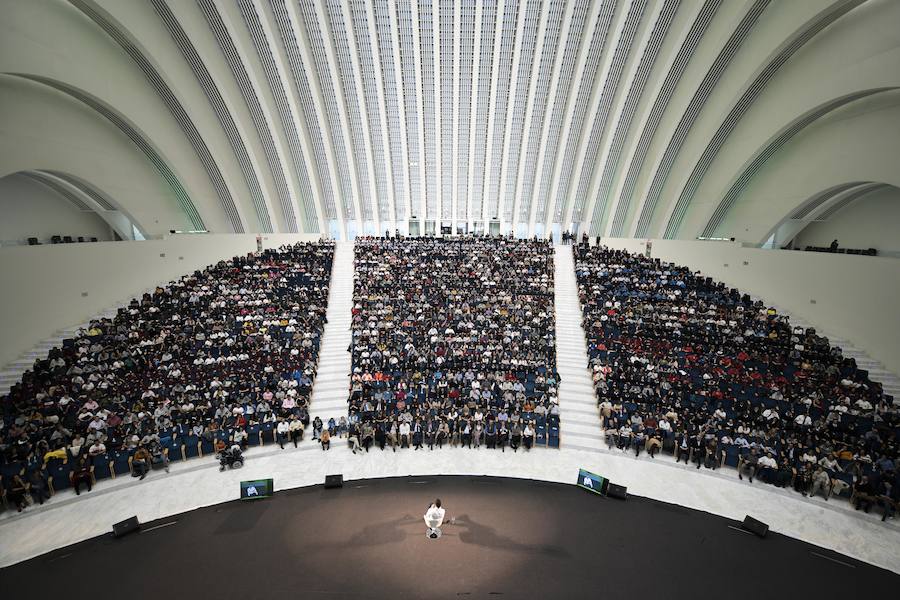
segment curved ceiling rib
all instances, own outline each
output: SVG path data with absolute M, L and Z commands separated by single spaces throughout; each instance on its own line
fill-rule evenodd
M 771 0 L 756 0 L 744 16 L 725 44 L 701 82 L 680 120 L 676 129 L 659 161 L 654 173 L 652 182 L 644 200 L 635 232 L 635 237 L 642 237 L 646 236 L 650 221 L 660 197 L 665 182 L 688 133 L 699 115 L 707 99 L 734 56 L 755 25 Z
M 332 162 L 328 160 L 328 153 L 323 134 L 328 128 L 327 124 L 320 122 L 322 112 L 317 108 L 308 76 L 307 67 L 300 50 L 285 0 L 272 0 L 270 3 L 278 31 L 284 48 L 294 85 L 297 91 L 302 112 L 308 134 L 313 146 L 315 161 L 324 200 L 326 218 L 338 222 L 340 230 L 343 230 L 343 210 L 337 210 L 334 194 L 339 189 Z
M 43 172 L 39 170 L 22 171 L 18 174 L 48 188 L 63 198 L 79 211 L 86 212 L 96 212 L 97 209 L 89 205 L 75 193 L 53 177 L 48 176 Z
M 483 182 L 482 195 L 485 199 L 487 218 L 494 220 L 499 219 L 500 185 L 500 170 L 496 166 L 502 167 L 503 148 L 506 135 L 506 119 L 509 97 L 511 88 L 514 58 L 514 49 L 517 44 L 518 23 L 523 13 L 517 0 L 505 0 L 502 21 L 502 30 L 497 59 L 496 78 L 491 100 L 491 108 L 488 126 L 489 136 L 486 151 L 486 165 L 494 165 L 492 175 Z
M 723 197 L 715 211 L 704 228 L 701 235 L 705 237 L 714 236 L 717 229 L 742 193 L 754 176 L 775 153 L 805 128 L 817 120 L 831 112 L 854 101 L 879 93 L 899 89 L 896 87 L 887 87 L 860 91 L 835 99 L 820 106 L 799 117 L 783 129 L 758 151 L 736 178 Z
M 204 140 L 171 89 L 162 76 L 133 41 L 126 34 L 124 29 L 96 6 L 93 0 L 69 0 L 69 2 L 94 22 L 122 48 L 140 68 L 180 126 L 204 167 L 235 233 L 243 233 L 245 229 L 231 193 Z M 205 229 L 201 222 L 192 220 L 196 229 Z
M 830 205 L 816 215 L 815 220 L 824 221 L 830 218 L 839 211 L 855 201 L 863 197 L 880 190 L 891 187 L 890 184 L 880 183 L 872 183 L 850 193 Z
M 395 44 L 393 32 L 394 27 L 387 0 L 377 0 L 369 5 L 370 27 L 374 27 L 373 41 L 377 50 L 374 54 L 381 74 L 380 88 L 383 94 L 384 112 L 386 118 L 388 147 L 392 166 L 394 202 L 392 216 L 398 222 L 406 219 L 411 203 L 409 195 L 409 169 L 403 167 L 404 162 L 406 138 L 405 133 L 405 121 L 401 113 L 404 108 L 398 98 L 400 92 L 395 57 Z
M 243 57 L 239 53 L 222 17 L 212 0 L 196 0 L 213 34 L 239 88 L 264 151 L 275 185 L 282 211 L 284 222 L 289 232 L 299 231 L 295 207 L 295 199 L 289 190 L 283 162 L 277 148 L 269 125 L 269 121 L 260 102 L 256 89 L 246 69 Z
M 814 194 L 786 213 L 781 212 L 777 221 L 769 230 L 759 243 L 764 244 L 778 236 L 782 240 L 792 239 L 812 221 L 821 220 L 824 213 L 833 214 L 854 200 L 887 185 L 872 181 L 848 181 L 827 188 Z
M 670 238 L 674 236 L 701 180 L 724 144 L 739 122 L 781 67 L 801 48 L 817 34 L 848 12 L 866 0 L 839 0 L 821 12 L 791 37 L 767 63 L 739 98 L 710 141 L 688 178 L 676 202 L 665 229 L 664 238 Z
M 349 116 L 353 152 L 356 158 L 357 177 L 361 196 L 360 200 L 363 223 L 372 223 L 374 231 L 380 230 L 378 207 L 380 196 L 371 162 L 368 157 L 372 155 L 369 123 L 360 81 L 360 68 L 356 53 L 351 51 L 351 41 L 354 35 L 353 29 L 346 26 L 350 22 L 345 16 L 339 0 L 327 0 L 327 14 L 329 27 L 334 45 L 345 106 L 345 110 Z
M 557 20 L 552 10 L 543 36 L 543 43 L 531 114 L 524 160 L 520 165 L 520 174 L 517 178 L 516 204 L 514 214 L 519 222 L 529 224 L 529 231 L 532 227 L 538 202 L 533 198 L 536 170 L 546 145 L 547 130 L 558 118 L 555 110 L 560 104 L 565 105 L 567 93 L 571 86 L 570 79 L 581 40 L 589 3 L 582 0 L 577 0 L 567 6 L 563 16 Z M 560 53 L 560 42 L 563 38 L 566 42 Z
M 146 231 L 128 212 L 113 206 L 108 198 L 93 186 L 68 173 L 52 170 L 38 169 L 34 170 L 20 171 L 19 174 L 48 188 L 65 199 L 80 211 L 93 213 L 102 219 L 107 225 L 115 230 L 122 239 L 133 239 L 135 229 L 144 237 Z M 124 216 L 124 220 L 115 217 L 118 215 Z
M 374 46 L 376 44 L 375 37 L 370 31 L 370 22 L 367 17 L 366 6 L 368 0 L 349 0 L 349 18 L 345 22 L 352 24 L 353 41 L 352 52 L 360 73 L 361 97 L 367 118 L 367 136 L 370 146 L 369 163 L 374 172 L 375 179 L 373 196 L 377 201 L 375 218 L 379 223 L 379 230 L 382 230 L 381 222 L 388 222 L 393 218 L 395 205 L 393 179 L 389 154 L 385 152 L 385 140 L 389 138 L 381 84 L 381 78 L 376 75 L 381 70 L 376 68 Z
M 574 8 L 566 38 L 565 46 L 558 71 L 558 75 L 554 77 L 554 90 L 551 90 L 552 102 L 547 112 L 550 117 L 544 119 L 543 130 L 537 158 L 530 171 L 526 170 L 529 192 L 524 199 L 529 208 L 529 228 L 533 229 L 536 220 L 543 224 L 548 207 L 547 190 L 550 178 L 542 178 L 535 196 L 535 185 L 538 181 L 538 174 L 548 168 L 546 162 L 549 154 L 557 147 L 572 90 L 576 61 L 584 39 L 590 2 L 579 2 Z
M 642 129 L 641 134 L 633 153 L 627 171 L 620 187 L 615 210 L 616 218 L 610 233 L 614 236 L 621 235 L 624 227 L 624 222 L 632 205 L 632 200 L 638 177 L 646 159 L 651 141 L 680 80 L 703 36 L 721 4 L 722 0 L 706 0 L 693 22 L 672 62 Z
M 345 140 L 349 137 L 340 89 L 334 85 L 333 69 L 326 49 L 315 3 L 311 0 L 300 0 L 294 5 L 306 36 L 306 41 L 311 50 L 315 78 L 324 103 L 324 112 L 328 125 L 329 138 L 338 177 L 339 190 L 341 195 L 340 202 L 345 221 L 355 220 L 359 223 L 360 209 L 355 167 L 352 152 L 348 152 Z M 304 46 L 299 47 L 302 55 Z
M 67 184 L 76 189 L 82 194 L 90 199 L 100 207 L 103 211 L 123 211 L 120 207 L 114 206 L 112 201 L 99 192 L 95 187 L 86 183 L 75 177 L 68 174 L 53 170 L 43 170 L 35 172 L 50 175 L 59 179 L 64 180 Z
M 239 8 L 263 69 L 265 77 L 274 100 L 291 156 L 294 171 L 298 178 L 300 188 L 299 193 L 302 200 L 308 232 L 314 233 L 325 231 L 324 210 L 318 194 L 314 191 L 316 182 L 315 177 L 315 165 L 310 162 L 311 153 L 301 140 L 294 111 L 296 104 L 289 101 L 287 93 L 291 90 L 286 90 L 264 25 L 251 0 L 239 0 Z
M 470 161 L 468 168 L 469 178 L 466 184 L 469 191 L 469 201 L 467 219 L 467 224 L 471 231 L 475 220 L 481 221 L 485 219 L 485 205 L 481 183 L 485 175 L 485 158 L 487 154 L 488 128 L 491 94 L 494 81 L 492 75 L 494 68 L 494 55 L 496 51 L 496 43 L 499 38 L 497 34 L 497 24 L 502 21 L 498 18 L 498 0 L 487 0 L 479 5 L 480 18 L 477 22 L 476 41 L 477 47 L 474 51 L 476 76 L 472 100 L 471 129 L 469 136 L 471 146 L 469 151 Z
M 589 188 L 601 143 L 606 132 L 609 116 L 620 85 L 622 74 L 648 0 L 632 0 L 626 17 L 625 24 L 615 51 L 599 103 L 594 113 L 594 118 L 590 133 L 587 139 L 579 170 L 579 181 L 574 198 L 572 220 L 576 222 L 585 222 L 585 205 L 588 199 Z
M 578 68 L 580 75 L 577 94 L 568 109 L 569 118 L 565 120 L 560 137 L 556 138 L 554 155 L 542 171 L 542 181 L 538 194 L 553 202 L 553 208 L 548 211 L 547 226 L 553 218 L 567 230 L 571 221 L 569 209 L 569 187 L 580 136 L 592 93 L 601 76 L 601 61 L 612 24 L 616 0 L 604 0 L 597 12 L 589 47 Z M 559 139 L 565 139 L 565 153 L 561 154 L 557 145 Z M 556 189 L 556 193 L 550 198 L 551 189 Z
M 205 228 L 203 221 L 188 194 L 178 178 L 166 162 L 144 134 L 120 114 L 97 98 L 81 90 L 62 82 L 45 77 L 30 74 L 6 73 L 8 75 L 30 80 L 50 87 L 66 94 L 85 104 L 108 120 L 133 142 L 154 166 L 162 177 L 166 181 L 189 221 L 195 229 L 201 230 Z
M 129 102 L 139 93 L 144 104 L 115 108 L 145 130 L 138 135 L 160 155 L 187 161 L 199 175 L 171 162 L 160 173 L 179 173 L 201 210 L 213 202 L 214 228 L 243 231 L 321 232 L 341 239 L 393 230 L 431 234 L 443 230 L 547 236 L 571 229 L 590 234 L 633 237 L 715 235 L 752 204 L 769 214 L 739 228 L 753 238 L 781 216 L 774 200 L 757 198 L 755 185 L 769 156 L 786 144 L 806 144 L 797 133 L 841 105 L 894 85 L 889 75 L 899 62 L 900 34 L 886 25 L 900 18 L 900 4 L 859 0 L 780 2 L 765 0 L 222 0 L 123 2 L 112 0 L 67 0 L 42 3 L 6 3 L 0 21 L 0 72 L 27 73 L 69 83 L 109 104 Z M 136 80 L 111 92 L 89 67 L 98 53 Z M 68 23 L 82 38 L 50 39 L 32 52 L 15 51 Z M 187 214 L 197 213 L 183 187 L 176 193 Z M 158 132 L 146 125 L 162 118 Z
M 508 225 L 513 224 L 516 182 L 515 178 L 517 174 L 527 106 L 533 78 L 531 74 L 538 34 L 538 28 L 542 20 L 541 2 L 537 0 L 528 0 L 524 7 L 524 18 L 520 18 L 514 56 L 515 88 L 512 104 L 507 103 L 505 137 L 500 171 L 496 176 L 500 178 L 500 186 L 498 194 L 503 194 L 499 204 L 502 208 L 501 222 Z
M 678 10 L 681 0 L 666 0 L 661 6 L 648 41 L 644 48 L 635 76 L 632 81 L 605 160 L 597 191 L 593 196 L 593 210 L 589 211 L 592 216 L 592 231 L 598 233 L 605 224 L 604 216 L 608 207 L 613 176 L 618 166 L 626 136 L 629 131 L 650 74 L 658 56 L 660 49 Z
M 255 209 L 261 231 L 265 233 L 273 233 L 273 227 L 265 195 L 260 187 L 259 176 L 232 115 L 215 81 L 176 17 L 164 0 L 149 0 L 163 22 L 203 90 L 228 139 L 250 192 L 252 202 Z

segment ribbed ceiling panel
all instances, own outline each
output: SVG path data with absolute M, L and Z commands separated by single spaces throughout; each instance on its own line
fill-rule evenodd
M 67 0 L 108 35 L 148 81 L 147 93 L 158 95 L 170 117 L 184 135 L 173 141 L 169 127 L 163 144 L 154 143 L 155 132 L 141 132 L 128 122 L 128 110 L 102 106 L 103 93 L 89 90 L 81 97 L 133 139 L 170 185 L 194 228 L 204 228 L 198 210 L 175 175 L 181 165 L 166 165 L 159 150 L 183 142 L 202 164 L 219 204 L 202 197 L 203 210 L 223 211 L 234 231 L 318 231 L 340 237 L 397 229 L 406 231 L 414 219 L 418 232 L 491 230 L 532 236 L 574 227 L 589 234 L 692 236 L 700 231 L 680 232 L 705 183 L 716 168 L 730 170 L 702 233 L 712 235 L 742 199 L 767 160 L 811 123 L 839 107 L 878 92 L 848 87 L 840 98 L 815 96 L 801 114 L 783 115 L 786 123 L 762 145 L 737 158 L 729 141 L 748 123 L 766 119 L 753 109 L 790 82 L 783 77 L 813 39 L 820 39 L 866 0 L 828 0 L 817 4 L 752 0 L 401 0 L 161 0 L 130 4 L 101 0 Z M 739 68 L 743 77 L 725 76 Z

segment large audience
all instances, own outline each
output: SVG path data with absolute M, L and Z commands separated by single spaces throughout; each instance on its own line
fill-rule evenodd
M 791 488 L 804 495 L 851 494 L 855 508 L 867 511 L 877 504 L 884 510 L 882 519 L 892 516 L 897 506 L 900 483 L 897 466 L 900 405 L 849 358 L 814 330 L 793 326 L 785 316 L 742 293 L 685 268 L 627 252 L 589 244 L 586 239 L 573 247 L 591 371 L 609 447 L 655 456 L 660 449 L 668 449 L 690 466 L 714 469 L 726 463 L 737 468 L 739 477 Z
M 245 445 L 264 430 L 282 443 L 302 438 L 304 426 L 309 423 L 308 404 L 325 320 L 334 247 L 332 241 L 298 244 L 227 260 L 182 278 L 132 301 L 112 318 L 96 319 L 33 366 L 0 402 L 0 473 L 6 501 L 20 510 L 33 500 L 43 504 L 51 484 L 57 488 L 71 485 L 78 493 L 102 475 L 131 472 L 143 478 L 153 466 L 168 467 L 168 459 L 184 447 L 189 454 Z
M 7 504 L 20 510 L 34 502 L 44 503 L 53 488 L 88 489 L 99 477 L 128 473 L 143 479 L 153 468 L 168 468 L 169 458 L 219 452 L 222 457 L 263 439 L 296 446 L 309 422 L 309 403 L 326 313 L 334 247 L 330 241 L 281 247 L 224 261 L 141 296 L 109 318 L 96 319 L 42 359 L 0 401 L 0 489 Z M 712 279 L 660 260 L 594 245 L 584 239 L 572 246 L 592 378 L 608 446 L 652 457 L 665 450 L 695 469 L 734 466 L 739 476 L 816 496 L 849 495 L 858 511 L 880 507 L 883 519 L 892 518 L 899 505 L 900 403 L 817 331 L 794 326 L 774 309 Z M 470 447 L 517 451 L 539 445 L 558 446 L 559 407 L 555 349 L 553 253 L 548 241 L 498 237 L 358 238 L 355 246 L 350 385 L 347 416 L 312 423 L 312 437 L 327 451 L 334 437 L 346 438 L 353 453 L 399 448 Z
M 349 441 L 354 452 L 378 448 L 453 446 L 528 449 L 551 438 L 558 443 L 558 416 L 552 248 L 547 241 L 487 237 L 441 238 L 401 238 L 357 238 L 355 252 L 355 283 L 352 314 L 352 368 L 348 423 Z

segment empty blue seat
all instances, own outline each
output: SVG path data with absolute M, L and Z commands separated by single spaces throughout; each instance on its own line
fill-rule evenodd
M 117 476 L 120 475 L 129 474 L 130 470 L 129 459 L 132 453 L 128 451 L 122 451 L 120 452 L 116 452 L 113 457 L 113 471 Z
M 71 471 L 69 462 L 58 459 L 51 459 L 47 464 L 47 473 L 55 491 L 70 487 L 69 475 Z
M 200 449 L 203 456 L 211 455 L 215 453 L 215 448 L 214 443 L 211 439 L 203 438 L 201 440 Z
M 104 454 L 96 456 L 91 459 L 91 463 L 93 467 L 93 471 L 95 480 L 98 480 L 110 477 L 112 473 L 111 462 L 110 458 L 105 452 Z

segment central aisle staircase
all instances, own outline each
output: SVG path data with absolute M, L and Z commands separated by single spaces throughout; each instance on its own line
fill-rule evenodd
M 354 243 L 350 241 L 336 243 L 332 272 L 326 323 L 322 338 L 317 375 L 314 381 L 310 404 L 310 420 L 319 415 L 325 425 L 332 416 L 337 421 L 342 415 L 347 416 L 347 402 L 349 391 L 351 364 L 351 356 L 349 349 L 351 342 L 351 315 L 354 279 Z
M 557 365 L 561 378 L 559 389 L 560 425 L 560 446 L 567 449 L 598 450 L 602 447 L 603 437 L 597 404 L 589 371 L 585 337 L 582 325 L 582 312 L 579 302 L 572 247 L 567 245 L 555 245 L 555 302 Z

